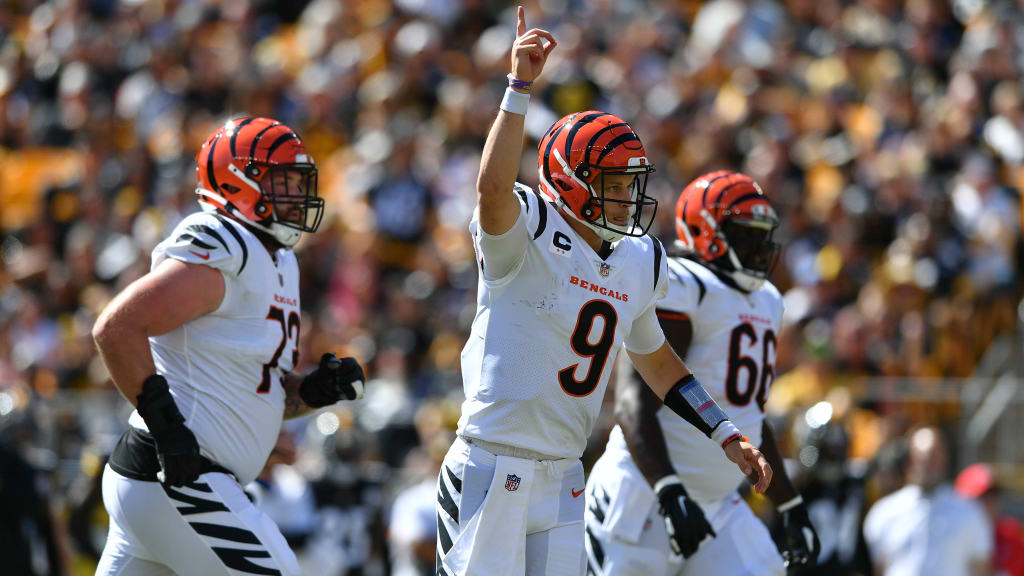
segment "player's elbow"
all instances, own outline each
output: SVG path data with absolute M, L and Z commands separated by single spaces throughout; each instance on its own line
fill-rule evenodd
M 483 173 L 478 176 L 477 185 L 478 203 L 482 205 L 497 197 L 501 192 L 501 187 L 497 181 Z
M 100 315 L 97 319 L 92 328 L 91 334 L 94 342 L 98 350 L 102 351 L 108 346 L 114 332 L 114 326 L 113 315 L 111 311 L 111 307 L 107 307 Z
M 615 420 L 627 433 L 632 432 L 638 428 L 639 421 L 641 417 L 639 406 L 635 400 L 621 397 L 615 402 L 613 413 Z
M 116 302 L 104 309 L 92 327 L 92 338 L 99 351 L 109 350 L 116 346 L 119 339 L 122 335 L 132 330 L 131 321 L 131 315 L 121 313 Z

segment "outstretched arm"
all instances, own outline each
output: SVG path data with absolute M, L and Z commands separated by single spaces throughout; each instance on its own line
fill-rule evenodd
M 741 436 L 719 407 L 709 396 L 666 342 L 654 352 L 649 354 L 629 353 L 631 360 L 646 382 L 668 407 L 721 445 L 727 457 L 737 465 L 746 476 L 757 479 L 753 489 L 763 494 L 771 482 L 772 469 L 761 453 Z
M 484 147 L 477 184 L 480 226 L 489 235 L 502 235 L 515 224 L 520 212 L 519 204 L 514 195 L 513 189 L 519 169 L 523 143 L 525 108 L 529 98 L 529 90 L 509 87 L 515 94 L 507 95 L 489 132 Z M 517 16 L 517 37 L 513 45 L 511 55 L 513 77 L 530 84 L 539 77 L 548 56 L 557 44 L 550 32 L 539 29 L 526 29 L 524 8 L 520 5 Z

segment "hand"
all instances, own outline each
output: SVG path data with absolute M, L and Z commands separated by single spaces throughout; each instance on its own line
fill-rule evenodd
M 154 436 L 158 459 L 161 469 L 157 474 L 158 481 L 173 486 L 182 486 L 196 481 L 200 474 L 201 455 L 198 443 L 192 431 L 182 423 L 163 432 L 160 437 Z
M 799 566 L 815 566 L 821 547 L 819 539 L 808 515 L 807 509 L 804 504 L 800 504 L 782 513 L 782 524 L 784 532 L 784 543 L 780 551 L 786 567 L 791 568 Z
M 663 516 L 671 547 L 674 552 L 688 558 L 698 550 L 700 544 L 707 535 L 715 537 L 715 533 L 699 505 L 689 498 L 686 491 L 678 477 L 672 475 L 662 479 L 655 485 L 659 487 L 657 494 L 660 504 L 660 512 Z
M 180 486 L 194 482 L 200 475 L 201 456 L 198 443 L 192 431 L 185 425 L 185 421 L 169 391 L 168 383 L 163 376 L 156 374 L 149 377 L 143 382 L 142 391 L 137 397 L 137 411 L 146 423 L 150 433 L 153 437 L 161 470 L 156 475 L 160 482 L 174 486 Z
M 534 28 L 527 31 L 525 20 L 525 9 L 519 5 L 517 13 L 517 37 L 512 47 L 511 56 L 511 71 L 513 76 L 521 81 L 534 82 L 540 75 L 548 56 L 558 43 L 549 32 L 541 29 Z M 548 40 L 547 46 L 544 45 L 543 40 Z
M 771 467 L 761 452 L 749 443 L 741 439 L 737 439 L 728 443 L 724 448 L 726 455 L 730 461 L 736 463 L 743 473 L 750 478 L 756 492 L 763 494 L 767 489 L 771 481 L 772 473 Z
M 319 367 L 304 378 L 299 388 L 299 394 L 302 400 L 310 407 L 317 408 L 330 405 L 342 400 L 354 400 L 364 397 L 364 374 L 362 368 L 354 358 L 348 357 L 339 359 L 334 354 L 328 353 L 321 357 Z

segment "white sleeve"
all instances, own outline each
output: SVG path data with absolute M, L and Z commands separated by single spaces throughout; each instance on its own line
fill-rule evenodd
M 883 561 L 881 546 L 881 536 L 885 526 L 883 526 L 883 511 L 879 509 L 879 504 L 885 500 L 880 500 L 873 505 L 866 515 L 862 530 L 867 549 L 873 563 L 877 564 Z
M 541 197 L 527 187 L 517 183 L 513 192 L 520 204 L 520 212 L 515 223 L 509 230 L 499 235 L 488 234 L 480 227 L 478 209 L 470 225 L 478 264 L 482 267 L 484 281 L 497 282 L 507 278 L 518 270 L 525 258 L 526 250 L 531 234 L 531 228 L 536 228 L 535 237 L 543 231 L 543 222 L 546 218 L 546 208 Z
M 520 213 L 512 228 L 500 235 L 491 235 L 484 231 L 476 220 L 472 222 L 471 229 L 478 258 L 485 279 L 491 281 L 501 280 L 517 269 L 524 259 L 529 238 L 524 214 Z
M 983 561 L 992 557 L 994 546 L 993 537 L 994 527 L 990 525 L 988 518 L 978 502 L 973 500 L 964 502 L 969 506 L 970 514 L 964 532 L 971 539 L 967 551 L 971 559 Z
M 660 348 L 666 340 L 657 317 L 653 302 L 633 321 L 631 330 L 628 337 L 625 341 L 625 347 L 629 352 L 642 355 L 651 354 Z
M 669 283 L 667 261 L 659 241 L 652 238 L 656 253 L 660 255 L 654 262 L 657 267 L 656 282 L 653 292 L 653 297 L 644 310 L 634 319 L 630 333 L 624 342 L 626 348 L 629 352 L 642 355 L 652 353 L 659 349 L 665 342 L 665 337 L 656 313 L 656 309 L 660 301 L 665 299 L 669 291 Z
M 188 263 L 205 265 L 219 270 L 224 278 L 225 292 L 222 300 L 215 313 L 220 313 L 231 309 L 245 298 L 245 291 L 240 278 L 248 263 L 249 251 L 245 241 L 237 229 L 210 213 L 195 213 L 185 218 L 168 237 L 155 247 L 151 260 L 152 269 L 168 258 Z
M 214 216 L 204 213 L 196 213 L 183 220 L 168 237 L 155 247 L 152 256 L 152 269 L 166 258 L 170 258 L 189 263 L 200 264 L 215 268 L 229 275 L 239 275 L 241 268 L 245 247 L 226 230 L 225 224 L 218 222 Z

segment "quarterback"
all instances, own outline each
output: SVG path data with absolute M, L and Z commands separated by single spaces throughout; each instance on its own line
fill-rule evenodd
M 782 512 L 787 542 L 780 556 L 766 528 L 735 491 L 743 476 L 713 456 L 707 438 L 680 422 L 637 378 L 624 378 L 616 388 L 615 415 L 619 424 L 612 432 L 605 452 L 596 464 L 588 481 L 586 526 L 589 572 L 600 575 L 634 575 L 653 576 L 714 574 L 724 576 L 784 574 L 784 565 L 796 566 L 813 562 L 820 547 L 803 502 L 785 473 L 772 432 L 764 418 L 764 405 L 774 374 L 775 349 L 783 308 L 779 292 L 766 278 L 776 260 L 777 248 L 771 237 L 779 223 L 774 210 L 753 179 L 738 173 L 721 171 L 702 175 L 685 187 L 676 204 L 677 253 L 668 262 L 669 291 L 657 304 L 657 315 L 672 348 L 690 364 L 715 400 L 727 407 L 736 426 L 760 448 L 777 474 L 766 494 Z
M 325 203 L 317 195 L 317 167 L 294 130 L 272 119 L 247 117 L 231 120 L 210 135 L 197 156 L 198 194 L 203 211 L 188 216 L 153 250 L 150 272 L 120 293 L 102 313 L 93 330 L 94 339 L 115 385 L 136 408 L 102 475 L 103 500 L 110 517 L 109 535 L 96 574 L 116 575 L 199 574 L 298 574 L 298 562 L 275 524 L 248 500 L 241 488 L 259 474 L 278 437 L 282 420 L 345 399 L 362 397 L 364 373 L 356 360 L 325 354 L 314 372 L 304 376 L 296 372 L 300 329 L 299 270 L 292 248 L 304 233 L 317 231 Z
M 570 114 L 554 124 L 539 144 L 540 193 L 516 183 L 530 88 L 557 43 L 547 30 L 528 29 L 520 6 L 508 89 L 486 140 L 477 184 L 479 205 L 470 226 L 479 266 L 478 308 L 461 360 L 465 395 L 457 439 L 446 456 L 438 480 L 437 572 L 446 575 L 583 574 L 586 569 L 584 541 L 584 475 L 580 458 L 600 408 L 616 353 L 624 343 L 631 359 L 664 403 L 712 441 L 707 450 L 716 458 L 732 460 L 744 474 L 757 475 L 757 490 L 767 489 L 772 471 L 764 457 L 744 438 L 667 345 L 655 315 L 655 302 L 668 288 L 666 261 L 661 244 L 646 235 L 656 202 L 645 193 L 647 176 L 653 171 L 638 135 L 620 117 L 595 110 Z

